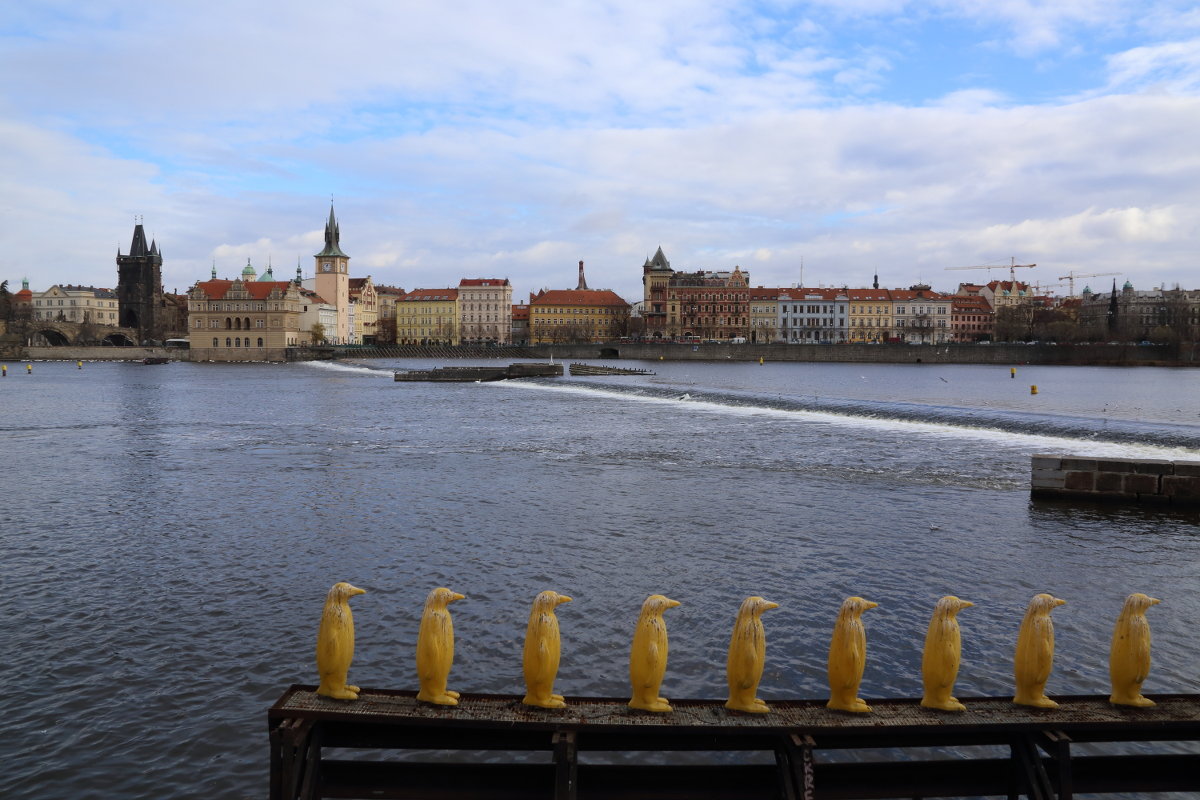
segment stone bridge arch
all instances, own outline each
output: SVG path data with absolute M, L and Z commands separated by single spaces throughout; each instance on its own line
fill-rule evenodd
M 67 346 L 72 344 L 72 334 L 77 334 L 77 331 L 65 331 L 66 324 L 40 324 L 30 331 L 29 342 L 36 346 Z
M 108 346 L 134 346 L 138 345 L 136 329 L 122 328 L 85 323 L 42 320 L 37 322 L 29 329 L 28 338 L 31 345 L 52 347 L 101 345 Z

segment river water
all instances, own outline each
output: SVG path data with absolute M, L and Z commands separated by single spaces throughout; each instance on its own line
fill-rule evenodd
M 391 369 L 428 366 L 428 362 L 271 365 L 40 363 L 0 380 L 0 440 L 7 463 L 0 472 L 0 632 L 5 656 L 0 664 L 0 796 L 7 798 L 262 797 L 267 789 L 267 707 L 292 683 L 314 683 L 313 647 L 323 599 L 331 583 L 344 579 L 368 591 L 353 601 L 358 642 L 350 680 L 365 687 L 415 688 L 413 656 L 421 606 L 429 589 L 443 584 L 468 596 L 453 607 L 458 648 L 450 687 L 469 692 L 520 693 L 523 631 L 533 596 L 551 588 L 576 598 L 559 610 L 564 652 L 555 690 L 567 695 L 625 696 L 632 626 L 645 595 L 661 592 L 683 603 L 667 615 L 672 653 L 662 692 L 669 698 L 723 698 L 725 653 L 735 612 L 745 595 L 760 594 L 782 606 L 765 616 L 769 657 L 759 693 L 765 698 L 825 698 L 825 656 L 841 599 L 857 593 L 881 604 L 866 615 L 869 657 L 861 692 L 865 698 L 920 696 L 920 652 L 932 605 L 946 593 L 976 602 L 962 613 L 963 655 L 957 695 L 1010 695 L 1012 647 L 1029 597 L 1045 590 L 1069 601 L 1055 612 L 1058 651 L 1049 694 L 1108 694 L 1107 658 L 1112 626 L 1125 594 L 1139 590 L 1163 599 L 1149 614 L 1156 639 L 1146 694 L 1200 691 L 1200 522 L 1196 514 L 1029 501 L 1030 454 L 1054 453 L 1200 460 L 1200 370 L 1033 367 L 988 366 L 639 363 L 657 375 L 452 384 L 394 383 Z

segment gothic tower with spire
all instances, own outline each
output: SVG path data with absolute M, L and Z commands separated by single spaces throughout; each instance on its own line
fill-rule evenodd
M 161 279 L 162 257 L 154 240 L 148 246 L 143 226 L 139 222 L 135 226 L 132 241 L 128 255 L 121 255 L 119 247 L 116 259 L 118 270 L 118 298 L 119 322 L 122 327 L 136 329 L 139 343 L 150 341 L 161 342 L 164 337 L 166 326 Z
M 348 262 L 350 257 L 340 249 L 340 229 L 332 204 L 324 232 L 325 244 L 323 250 L 315 255 L 315 290 L 326 302 L 334 305 L 337 310 L 337 330 L 327 332 L 327 338 L 342 344 L 351 342 L 350 318 L 349 277 Z

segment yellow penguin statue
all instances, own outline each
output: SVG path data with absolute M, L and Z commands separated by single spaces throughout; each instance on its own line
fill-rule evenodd
M 961 659 L 961 637 L 957 616 L 959 611 L 975 604 L 953 596 L 944 596 L 936 604 L 925 639 L 922 667 L 924 693 L 920 706 L 946 711 L 964 711 L 966 707 L 953 696 L 953 689 Z
M 431 591 L 425 604 L 418 636 L 416 659 L 420 689 L 417 695 L 418 700 L 440 705 L 458 705 L 459 693 L 446 688 L 454 652 L 454 637 L 452 620 L 447 606 L 451 602 L 464 599 L 464 595 L 454 592 L 447 588 L 441 587 Z
M 1144 613 L 1150 606 L 1159 604 L 1160 600 L 1135 592 L 1127 597 L 1115 626 L 1112 640 L 1110 660 L 1110 675 L 1112 690 L 1109 701 L 1114 704 L 1144 707 L 1154 706 L 1155 702 L 1141 695 L 1141 686 L 1148 675 L 1151 661 L 1151 630 Z
M 1053 667 L 1055 640 L 1050 611 L 1067 602 L 1042 592 L 1032 597 L 1020 628 L 1014 662 L 1016 692 L 1012 702 L 1017 704 L 1050 709 L 1058 708 L 1058 704 L 1045 695 L 1044 688 Z
M 360 688 L 346 684 L 348 670 L 354 654 L 354 628 L 351 610 L 348 603 L 349 597 L 365 594 L 364 590 L 345 582 L 340 582 L 333 585 L 328 593 L 319 627 L 316 651 L 316 660 L 320 681 L 316 694 L 336 699 L 349 700 L 357 699 Z
M 766 713 L 771 711 L 764 701 L 755 696 L 762 676 L 765 660 L 765 633 L 760 614 L 767 610 L 778 608 L 778 604 L 757 596 L 746 597 L 741 605 L 735 621 L 728 652 L 727 677 L 729 697 L 725 705 L 728 709 L 752 713 Z
M 553 591 L 542 591 L 534 600 L 527 627 L 523 658 L 523 671 L 527 690 L 522 702 L 527 705 L 549 708 L 562 708 L 566 705 L 562 696 L 553 693 L 553 685 L 559 665 L 561 648 L 559 624 L 554 609 L 562 603 L 572 602 L 572 598 Z
M 866 638 L 861 616 L 864 611 L 877 607 L 877 603 L 856 596 L 845 599 L 842 604 L 835 624 L 828 657 L 828 676 L 831 696 L 826 708 L 845 711 L 865 713 L 871 711 L 870 706 L 857 696 L 866 661 Z
M 666 667 L 668 654 L 668 642 L 666 624 L 661 615 L 668 608 L 678 607 L 681 603 L 658 594 L 648 597 L 644 603 L 637 624 L 630 653 L 630 677 L 632 688 L 632 698 L 628 704 L 630 708 L 659 712 L 673 711 L 667 699 L 658 695 Z

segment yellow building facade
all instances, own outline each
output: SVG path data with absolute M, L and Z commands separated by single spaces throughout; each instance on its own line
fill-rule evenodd
M 849 324 L 848 341 L 853 342 L 866 343 L 875 342 L 884 343 L 892 336 L 893 323 L 892 302 L 889 290 L 876 288 L 869 289 L 846 289 L 849 303 Z
M 458 290 L 451 288 L 417 289 L 410 292 L 397 302 L 396 312 L 397 340 L 398 344 L 435 344 L 458 345 L 461 340 Z
M 768 343 L 779 340 L 779 296 L 783 289 L 758 287 L 749 290 L 749 330 L 747 342 L 761 344 Z
M 531 343 L 600 342 L 617 339 L 628 331 L 630 305 L 611 290 L 544 290 L 529 298 L 529 337 Z
M 348 291 L 349 301 L 354 304 L 354 330 L 351 335 L 351 342 L 357 344 L 372 344 L 376 343 L 379 312 L 378 296 L 370 276 L 364 278 L 349 278 L 348 283 Z

